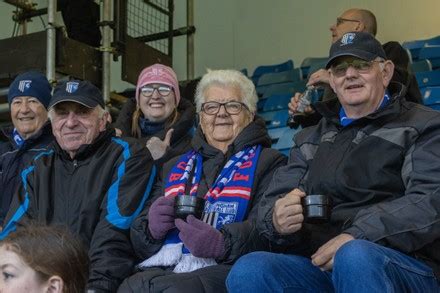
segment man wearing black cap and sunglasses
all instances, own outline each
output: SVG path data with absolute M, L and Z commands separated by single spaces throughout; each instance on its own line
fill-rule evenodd
M 146 148 L 131 141 L 114 137 L 114 130 L 107 127 L 107 119 L 108 113 L 105 109 L 104 101 L 100 91 L 88 81 L 72 81 L 62 83 L 55 88 L 53 97 L 49 104 L 49 116 L 56 141 L 51 145 L 51 150 L 42 152 L 35 157 L 31 166 L 21 172 L 22 184 L 8 214 L 0 239 L 4 238 L 18 226 L 32 220 L 48 224 L 62 224 L 78 235 L 89 250 L 90 266 L 88 289 L 93 292 L 115 292 L 122 280 L 130 274 L 133 266 L 133 254 L 129 238 L 129 228 L 133 219 L 138 215 L 148 197 L 155 175 L 151 157 Z
M 391 96 L 387 90 L 395 65 L 386 58 L 381 45 L 371 34 L 351 31 L 331 46 L 329 60 L 326 67 L 329 71 L 330 83 L 339 99 L 317 103 L 316 109 L 323 117 L 318 125 L 304 129 L 295 136 L 289 164 L 277 170 L 260 206 L 257 222 L 259 233 L 288 255 L 263 252 L 251 253 L 237 261 L 226 280 L 229 292 L 285 292 L 289 290 L 315 292 L 438 292 L 440 271 L 440 142 L 440 113 L 423 106 L 409 102 L 401 94 Z M 326 195 L 332 204 L 332 213 L 327 222 L 319 223 L 307 221 L 301 202 L 305 195 Z
M 398 42 L 391 41 L 382 45 L 388 59 L 392 61 L 395 65 L 394 72 L 392 79 L 392 83 L 402 83 L 405 87 L 407 92 L 405 96 L 408 101 L 422 104 L 422 97 L 415 76 L 409 70 L 410 59 L 406 51 Z M 330 26 L 331 35 L 333 44 L 346 33 L 352 31 L 369 33 L 376 37 L 377 29 L 377 23 L 375 15 L 371 11 L 364 9 L 353 8 L 345 11 L 337 18 L 334 24 Z M 336 99 L 336 95 L 329 85 L 329 72 L 325 69 L 320 69 L 311 74 L 307 82 L 307 86 L 316 86 L 324 89 L 322 100 Z M 304 127 L 317 124 L 322 116 L 310 106 L 306 108 L 305 114 L 299 122 Z M 289 110 L 291 114 L 296 113 L 301 93 L 296 93 L 289 103 Z

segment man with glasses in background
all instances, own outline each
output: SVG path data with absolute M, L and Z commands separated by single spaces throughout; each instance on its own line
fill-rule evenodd
M 227 285 L 230 292 L 285 292 L 291 290 L 313 292 L 438 292 L 439 288 L 436 276 L 440 276 L 440 168 L 440 112 L 409 102 L 401 95 L 389 96 L 386 90 L 393 74 L 394 64 L 388 60 L 380 43 L 370 34 L 362 32 L 346 33 L 332 45 L 327 66 L 331 86 L 339 99 L 316 103 L 316 109 L 323 117 L 318 125 L 304 129 L 295 136 L 289 164 L 277 170 L 260 204 L 256 228 L 260 235 L 271 241 L 272 245 L 292 255 L 258 252 L 246 255 L 237 262 L 228 276 Z M 306 195 L 324 195 L 332 202 L 332 213 L 326 222 L 310 223 L 302 203 Z
M 410 62 L 409 57 L 406 51 L 398 42 L 391 41 L 384 44 L 383 48 L 387 58 L 393 62 L 395 67 L 391 82 L 394 83 L 400 83 L 404 85 L 406 89 L 406 100 L 422 104 L 422 98 L 415 76 L 408 71 Z M 367 32 L 376 37 L 377 29 L 377 23 L 375 15 L 371 11 L 364 9 L 358 9 L 354 8 L 348 10 L 341 14 L 330 28 L 333 43 L 342 37 L 345 33 L 353 31 L 358 32 Z M 319 86 L 324 88 L 323 100 L 335 99 L 337 97 L 329 85 L 329 75 L 327 69 L 320 69 L 310 75 L 307 86 Z M 311 106 L 306 110 L 307 118 L 303 118 L 302 125 L 307 126 L 317 124 L 321 116 Z M 296 112 L 301 94 L 297 92 L 289 104 L 289 110 L 291 114 Z

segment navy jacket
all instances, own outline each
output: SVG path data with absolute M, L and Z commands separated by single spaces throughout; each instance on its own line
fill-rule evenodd
M 2 226 L 10 205 L 13 195 L 21 181 L 21 179 L 19 175 L 21 170 L 31 162 L 34 156 L 42 150 L 46 150 L 48 146 L 53 140 L 50 123 L 48 121 L 37 133 L 26 140 L 25 141 L 21 148 L 18 148 L 13 139 L 12 136 L 13 127 L 4 128 L 0 133 L 1 139 L 6 141 L 0 144 L 0 226 Z
M 42 152 L 36 156 L 31 165 L 22 172 L 23 183 L 14 197 L 0 239 L 4 238 L 19 225 L 24 225 L 31 220 L 44 224 L 59 224 L 67 226 L 72 232 L 78 235 L 89 252 L 90 264 L 88 289 L 93 289 L 97 292 L 114 292 L 122 280 L 129 275 L 134 264 L 134 255 L 129 239 L 129 229 L 132 221 L 142 209 L 155 178 L 152 158 L 146 148 L 132 141 L 113 137 L 114 130 L 106 130 L 99 135 L 92 144 L 81 146 L 73 160 L 54 140 L 51 150 Z

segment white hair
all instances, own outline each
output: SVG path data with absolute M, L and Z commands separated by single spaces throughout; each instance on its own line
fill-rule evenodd
M 202 103 L 204 103 L 206 98 L 205 95 L 206 89 L 213 85 L 216 85 L 224 87 L 236 87 L 240 90 L 241 94 L 242 101 L 248 108 L 251 113 L 255 113 L 257 108 L 258 96 L 257 96 L 255 87 L 252 81 L 239 71 L 230 69 L 225 70 L 210 70 L 204 75 L 200 81 L 197 86 L 195 97 L 196 106 L 197 112 L 200 112 Z

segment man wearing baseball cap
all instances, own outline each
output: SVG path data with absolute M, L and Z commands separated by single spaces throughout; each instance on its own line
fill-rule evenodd
M 148 197 L 155 175 L 151 157 L 146 148 L 127 139 L 114 138 L 114 130 L 107 126 L 107 113 L 101 91 L 88 81 L 73 80 L 59 84 L 55 89 L 52 100 L 49 104 L 49 115 L 55 140 L 52 145 L 53 150 L 40 153 L 34 160 L 31 166 L 20 173 L 23 183 L 14 199 L 7 217 L 0 240 L 16 228 L 16 224 L 26 224 L 31 219 L 46 224 L 62 224 L 78 235 L 89 250 L 90 264 L 88 290 L 95 292 L 114 292 L 122 280 L 130 274 L 133 266 L 133 254 L 129 238 L 129 228 L 133 219 L 138 215 Z
M 13 125 L 1 129 L 0 134 L 0 140 L 5 140 L 0 146 L 0 231 L 3 224 L 4 218 L 9 209 L 12 197 L 22 179 L 18 175 L 20 170 L 31 161 L 35 154 L 47 148 L 47 145 L 53 140 L 50 124 L 47 120 L 47 107 L 51 98 L 51 87 L 46 77 L 40 72 L 34 71 L 30 71 L 18 75 L 9 87 L 8 96 L 8 100 L 11 118 Z
M 315 108 L 323 117 L 318 125 L 306 128 L 295 136 L 288 165 L 277 170 L 262 200 L 257 221 L 258 232 L 287 254 L 259 252 L 246 255 L 235 264 L 227 280 L 229 292 L 284 292 L 289 290 L 315 292 L 438 292 L 440 271 L 440 146 L 440 112 L 409 102 L 401 94 L 391 95 L 387 91 L 395 65 L 386 58 L 381 45 L 371 34 L 360 32 L 349 32 L 331 46 L 329 60 L 326 67 L 330 76 L 330 84 L 339 99 L 318 103 Z M 311 221 L 301 203 L 308 201 L 307 195 L 320 195 L 332 203 L 332 215 L 318 223 Z

